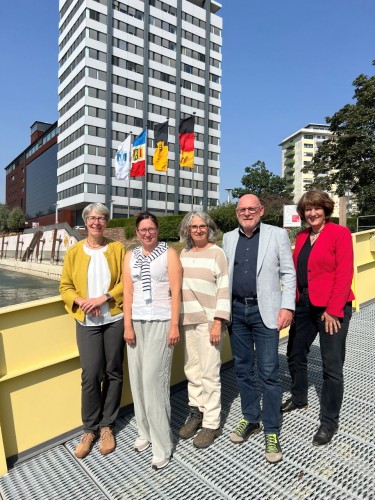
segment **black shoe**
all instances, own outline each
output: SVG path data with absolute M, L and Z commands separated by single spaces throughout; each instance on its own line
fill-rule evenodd
M 323 425 L 319 426 L 318 430 L 314 436 L 312 444 L 315 446 L 323 446 L 329 443 L 332 439 L 332 438 L 337 431 L 336 429 L 329 429 Z
M 287 413 L 293 411 L 297 409 L 303 409 L 308 407 L 308 404 L 298 405 L 293 402 L 291 398 L 288 398 L 281 406 L 280 411 L 283 413 Z

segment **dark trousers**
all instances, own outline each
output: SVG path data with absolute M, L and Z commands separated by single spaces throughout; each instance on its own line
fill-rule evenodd
M 124 341 L 124 328 L 123 319 L 115 322 L 97 326 L 83 326 L 76 322 L 76 335 L 82 370 L 82 404 L 81 408 L 84 431 L 96 433 L 100 427 L 113 427 L 118 414 L 121 400 L 123 377 Z
M 344 317 L 341 323 L 341 327 L 338 332 L 331 335 L 325 332 L 324 322 L 320 319 L 326 308 L 313 306 L 306 295 L 301 295 L 301 299 L 296 306 L 295 322 L 290 328 L 287 354 L 289 369 L 292 381 L 291 388 L 292 401 L 298 405 L 307 404 L 308 387 L 307 358 L 310 348 L 318 333 L 320 342 L 323 370 L 323 382 L 320 406 L 320 423 L 330 429 L 338 429 L 339 415 L 342 403 L 344 386 L 343 377 L 343 368 L 345 357 L 345 344 L 352 312 L 352 302 L 346 304 L 344 311 Z
M 232 352 L 235 364 L 235 371 L 241 399 L 241 407 L 244 418 L 253 424 L 260 421 L 260 395 L 258 387 L 258 383 L 254 368 L 255 358 L 257 361 L 257 370 L 263 395 L 263 420 L 264 432 L 279 434 L 280 422 L 280 414 L 281 392 L 279 376 L 279 360 L 278 356 L 279 332 L 275 329 L 270 329 L 265 326 L 260 315 L 258 304 L 245 305 L 235 300 L 232 306 L 232 323 L 230 327 L 230 339 Z

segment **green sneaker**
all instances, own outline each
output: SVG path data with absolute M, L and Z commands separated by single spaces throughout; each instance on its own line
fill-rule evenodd
M 237 425 L 235 430 L 229 434 L 230 439 L 233 443 L 238 444 L 242 443 L 245 441 L 253 434 L 259 433 L 261 429 L 260 423 L 251 423 L 247 421 L 244 417 Z
M 283 456 L 279 440 L 277 434 L 265 434 L 266 450 L 265 456 L 267 461 L 270 463 L 276 463 L 282 460 Z

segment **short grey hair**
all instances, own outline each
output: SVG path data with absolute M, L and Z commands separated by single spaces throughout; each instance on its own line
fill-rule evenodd
M 203 222 L 207 225 L 208 231 L 208 241 L 211 243 L 215 243 L 217 238 L 218 232 L 217 226 L 210 216 L 205 212 L 201 210 L 193 210 L 187 214 L 181 222 L 179 228 L 179 234 L 181 241 L 186 242 L 186 246 L 190 249 L 195 245 L 191 237 L 189 228 L 192 220 L 194 216 L 199 216 Z
M 82 218 L 85 223 L 87 218 L 91 212 L 96 212 L 100 214 L 101 216 L 105 217 L 106 221 L 108 222 L 110 218 L 110 214 L 109 211 L 106 206 L 100 203 L 91 203 L 85 207 L 82 212 Z

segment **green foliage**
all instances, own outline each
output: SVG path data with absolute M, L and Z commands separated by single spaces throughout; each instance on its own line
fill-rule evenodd
M 208 213 L 217 226 L 221 232 L 225 233 L 238 227 L 238 222 L 235 211 L 236 207 L 236 203 L 225 203 L 212 208 L 208 212 Z
M 0 231 L 1 231 L 5 232 L 8 228 L 8 221 L 9 211 L 5 204 L 0 204 Z
M 19 207 L 14 207 L 9 213 L 7 221 L 7 225 L 9 230 L 14 230 L 23 229 L 25 224 L 25 216 L 23 210 Z
M 232 193 L 234 198 L 239 198 L 245 194 L 253 194 L 258 197 L 262 198 L 270 194 L 282 197 L 287 197 L 286 188 L 288 187 L 285 179 L 269 171 L 266 167 L 264 162 L 259 160 L 252 165 L 245 168 L 246 175 L 243 176 L 241 182 L 244 187 L 242 188 L 235 188 Z
M 354 104 L 347 104 L 332 116 L 325 119 L 330 126 L 329 128 L 333 135 L 331 139 L 323 142 L 309 167 L 305 167 L 304 172 L 311 171 L 314 175 L 314 183 L 311 187 L 329 190 L 335 185 L 338 196 L 343 196 L 348 190 L 356 200 L 360 214 L 375 214 L 375 76 L 368 77 L 362 74 L 352 82 L 355 88 L 354 99 Z

